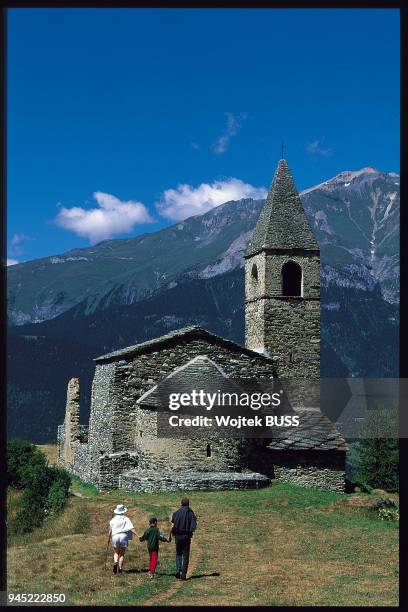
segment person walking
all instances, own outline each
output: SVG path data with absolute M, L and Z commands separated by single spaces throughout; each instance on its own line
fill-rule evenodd
M 159 549 L 159 545 L 160 541 L 169 542 L 169 541 L 159 529 L 157 525 L 157 518 L 152 516 L 149 520 L 149 527 L 139 539 L 141 542 L 146 540 L 149 557 L 149 578 L 153 579 L 155 575 L 155 572 L 158 561 Z
M 177 511 L 173 513 L 171 521 L 173 526 L 170 531 L 169 540 L 174 536 L 176 545 L 176 572 L 175 576 L 177 579 L 186 580 L 189 560 L 191 541 L 192 537 L 197 525 L 197 518 L 193 511 L 189 506 L 189 499 L 184 497 L 181 501 L 181 506 Z
M 112 546 L 114 550 L 114 554 L 113 573 L 117 574 L 117 573 L 121 574 L 123 570 L 124 558 L 125 552 L 128 547 L 128 541 L 133 537 L 132 533 L 137 536 L 132 523 L 128 517 L 124 516 L 128 509 L 122 504 L 118 504 L 114 511 L 113 510 L 114 515 L 109 524 L 109 534 L 108 543 L 112 538 Z

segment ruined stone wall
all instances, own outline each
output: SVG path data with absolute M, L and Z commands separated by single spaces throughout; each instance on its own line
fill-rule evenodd
M 86 482 L 91 482 L 91 464 L 89 458 L 89 445 L 85 443 L 75 443 L 73 446 L 73 454 L 74 460 L 71 469 L 72 472 Z
M 121 485 L 121 475 L 124 471 L 137 468 L 139 461 L 137 453 L 131 452 L 123 452 L 119 453 L 113 453 L 101 456 L 99 459 L 99 478 L 96 484 L 99 490 L 106 490 L 119 488 Z
M 67 398 L 66 402 L 64 423 L 58 429 L 58 442 L 57 459 L 58 463 L 68 468 L 72 467 L 74 460 L 73 449 L 73 445 L 79 441 L 80 437 L 80 403 L 79 378 L 73 378 L 69 380 L 67 387 Z
M 92 385 L 91 402 L 91 410 L 88 434 L 88 455 L 87 464 L 84 468 L 84 473 L 88 474 L 87 480 L 96 485 L 99 481 L 99 460 L 102 455 L 114 452 L 112 439 L 114 430 L 116 402 L 120 402 L 120 395 L 117 396 L 113 391 L 114 376 L 116 365 L 115 363 L 97 365 Z
M 62 424 L 57 427 L 57 464 L 59 464 L 63 465 L 63 451 L 65 443 L 65 426 L 66 425 Z

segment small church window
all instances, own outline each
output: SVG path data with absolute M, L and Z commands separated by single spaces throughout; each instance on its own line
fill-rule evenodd
M 291 350 L 289 354 L 289 361 L 290 363 L 294 363 L 295 361 L 295 354 L 294 350 Z
M 210 444 L 207 444 L 206 451 L 207 458 L 211 457 L 212 453 L 211 446 Z
M 300 297 L 302 294 L 302 270 L 300 266 L 296 263 L 291 260 L 283 265 L 281 273 L 282 293 L 283 296 Z
M 257 281 L 258 279 L 258 270 L 256 264 L 253 264 L 251 271 L 251 275 L 253 279 Z
M 143 435 L 143 431 L 139 430 L 141 431 L 138 433 L 140 433 L 140 437 L 144 436 Z

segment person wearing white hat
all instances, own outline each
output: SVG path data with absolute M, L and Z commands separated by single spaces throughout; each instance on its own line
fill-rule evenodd
M 114 515 L 109 524 L 109 536 L 108 543 L 112 537 L 112 544 L 114 551 L 114 556 L 113 573 L 122 573 L 125 553 L 129 539 L 132 539 L 132 534 L 137 536 L 132 523 L 129 518 L 124 515 L 128 509 L 122 504 L 118 504 L 113 511 Z

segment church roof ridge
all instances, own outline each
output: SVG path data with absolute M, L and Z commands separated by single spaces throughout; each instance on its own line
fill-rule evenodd
M 263 250 L 274 249 L 288 249 L 319 250 L 319 246 L 305 213 L 302 203 L 286 160 L 280 159 L 264 205 L 245 253 L 246 258 Z
M 243 346 L 231 340 L 224 338 L 213 333 L 198 325 L 190 325 L 175 330 L 161 336 L 102 355 L 93 359 L 97 363 L 108 361 L 114 361 L 125 356 L 135 354 L 141 354 L 159 349 L 163 345 L 172 343 L 183 338 L 194 337 L 210 340 L 232 349 L 251 356 L 262 358 L 268 361 L 275 361 L 278 357 L 264 355 Z

